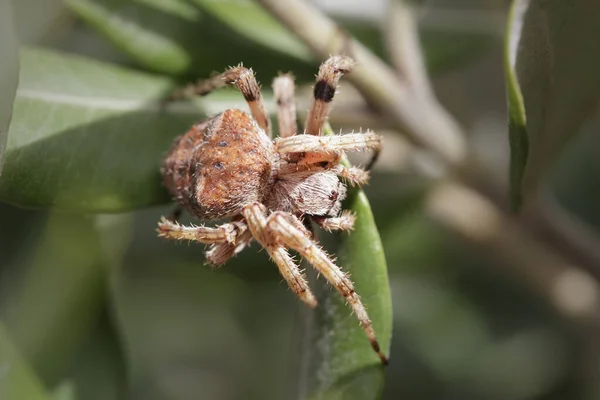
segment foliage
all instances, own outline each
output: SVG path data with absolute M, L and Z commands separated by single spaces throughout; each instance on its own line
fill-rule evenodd
M 509 130 L 511 149 L 511 198 L 514 208 L 519 208 L 523 196 L 533 196 L 544 177 L 571 137 L 575 136 L 600 98 L 600 78 L 597 73 L 600 63 L 600 43 L 589 39 L 600 35 L 600 16 L 598 4 L 593 1 L 583 0 L 568 2 L 558 0 L 550 1 L 518 0 L 513 2 L 506 39 L 506 55 L 507 87 L 510 119 Z
M 386 134 L 384 153 L 365 191 L 352 189 L 344 205 L 358 215 L 352 234 L 316 234 L 351 277 L 369 312 L 384 352 L 391 354 L 391 365 L 383 368 L 341 296 L 313 272 L 307 272 L 320 304 L 314 312 L 305 308 L 286 288 L 269 258 L 254 245 L 215 272 L 202 265 L 202 245 L 180 246 L 156 238 L 156 221 L 173 210 L 160 178 L 160 164 L 173 139 L 199 120 L 228 108 L 247 107 L 237 91 L 224 89 L 206 97 L 164 105 L 161 100 L 174 88 L 240 62 L 255 69 L 271 113 L 275 108 L 269 83 L 281 71 L 293 71 L 298 85 L 299 113 L 304 114 L 318 64 L 310 48 L 256 2 L 236 0 L 114 0 L 0 1 L 0 167 L 0 399 L 65 400 L 188 399 L 355 399 L 436 398 L 526 399 L 579 398 L 583 391 L 594 392 L 594 384 L 581 377 L 582 353 L 598 347 L 594 339 L 581 341 L 579 325 L 558 315 L 552 305 L 541 303 L 526 286 L 507 278 L 508 262 L 499 255 L 481 251 L 480 241 L 448 230 L 430 214 L 431 196 L 438 182 L 399 162 L 403 147 L 386 117 L 362 104 L 345 79 L 333 107 L 347 110 L 358 122 L 333 128 L 346 131 L 379 125 Z M 549 192 L 581 219 L 589 219 L 593 232 L 600 226 L 597 185 L 589 185 L 598 170 L 594 121 L 586 123 L 599 94 L 598 59 L 599 6 L 589 0 L 514 0 L 507 23 L 504 65 L 493 58 L 491 73 L 500 76 L 504 66 L 509 122 L 511 200 L 514 209 Z M 488 87 L 472 72 L 502 44 L 494 30 L 468 18 L 468 6 L 487 16 L 493 1 L 449 2 L 445 9 L 419 1 L 420 45 L 425 65 L 446 105 L 474 126 L 488 110 L 473 96 Z M 331 13 L 332 20 L 386 62 L 390 63 L 378 19 Z M 462 221 L 473 217 L 483 233 L 486 219 L 479 209 L 456 206 Z M 410 165 L 433 165 L 418 150 L 409 153 Z

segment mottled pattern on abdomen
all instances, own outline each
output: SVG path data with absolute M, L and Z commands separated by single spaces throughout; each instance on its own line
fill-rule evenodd
M 201 219 L 216 219 L 238 214 L 243 206 L 251 202 L 262 200 L 269 182 L 274 154 L 273 144 L 252 118 L 241 110 L 229 109 L 215 117 L 196 125 L 175 142 L 164 163 L 163 175 L 165 184 L 175 199 L 191 213 Z

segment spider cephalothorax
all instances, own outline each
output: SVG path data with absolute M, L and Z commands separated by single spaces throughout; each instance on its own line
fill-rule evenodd
M 352 60 L 341 56 L 332 56 L 321 65 L 314 90 L 313 102 L 307 118 L 304 134 L 297 134 L 293 78 L 289 75 L 281 75 L 274 80 L 273 87 L 277 103 L 279 137 L 272 141 L 270 122 L 263 103 L 261 93 L 252 71 L 241 66 L 229 69 L 224 73 L 185 90 L 185 95 L 205 94 L 226 84 L 234 84 L 240 89 L 250 108 L 251 116 L 241 110 L 229 109 L 192 127 L 187 133 L 176 139 L 165 160 L 162 172 L 165 184 L 176 201 L 196 218 L 207 220 L 229 218 L 231 222 L 215 227 L 179 225 L 175 220 L 163 218 L 159 224 L 159 235 L 167 238 L 192 240 L 212 245 L 206 253 L 207 262 L 213 265 L 223 264 L 254 240 L 266 249 L 292 290 L 309 306 L 315 307 L 317 303 L 303 274 L 286 249 L 294 249 L 314 266 L 347 300 L 356 314 L 372 345 L 383 363 L 388 363 L 380 349 L 367 313 L 349 278 L 313 240 L 313 234 L 306 228 L 311 220 L 327 230 L 351 230 L 355 216 L 341 209 L 341 202 L 347 193 L 343 180 L 355 185 L 365 184 L 368 179 L 367 171 L 354 167 L 346 167 L 340 164 L 344 151 L 373 150 L 376 157 L 381 147 L 381 137 L 371 132 L 324 136 L 322 131 L 341 75 L 352 70 Z

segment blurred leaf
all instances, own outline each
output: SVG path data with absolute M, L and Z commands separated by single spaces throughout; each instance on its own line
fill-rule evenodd
M 355 315 L 351 314 L 344 298 L 336 291 L 327 286 L 320 285 L 318 298 L 319 302 L 310 334 L 310 348 L 303 350 L 311 352 L 310 362 L 306 365 L 309 380 L 308 384 L 310 399 L 379 399 L 383 390 L 385 369 L 372 349 Z M 342 234 L 339 238 L 337 253 L 339 265 L 351 274 L 356 289 L 367 309 L 379 342 L 384 353 L 388 354 L 391 339 L 392 323 L 392 309 L 385 257 L 378 231 L 373 218 L 368 200 L 362 191 L 352 191 L 347 201 L 347 208 L 355 212 L 357 216 L 354 230 L 350 235 Z
M 11 119 L 16 88 L 18 81 L 19 68 L 17 46 L 16 39 L 13 31 L 11 3 L 10 0 L 0 0 L 0 58 L 2 61 L 2 73 L 0 77 L 0 173 L 1 173 L 4 160 L 4 154 L 7 138 L 7 133 Z
M 151 70 L 171 74 L 192 74 L 196 77 L 208 76 L 212 72 L 241 62 L 254 68 L 260 80 L 268 81 L 280 71 L 293 71 L 299 81 L 314 79 L 314 64 L 312 56 L 307 47 L 258 5 L 249 1 L 192 0 L 200 9 L 183 0 L 139 0 L 135 1 L 113 0 L 65 0 L 72 10 L 114 44 L 142 65 Z M 436 73 L 446 70 L 477 56 L 494 40 L 492 35 L 477 33 L 451 32 L 437 29 L 422 28 L 422 38 L 429 70 Z M 371 21 L 339 18 L 337 23 L 381 57 L 386 57 L 378 26 Z
M 11 341 L 5 326 L 0 321 L 0 398 L 8 400 L 26 399 L 29 400 L 47 400 L 44 387 L 38 378 L 33 372 L 27 363 L 18 352 L 16 347 Z
M 512 208 L 517 209 L 528 194 L 535 192 L 539 183 L 561 152 L 568 140 L 577 133 L 583 121 L 596 105 L 600 96 L 600 41 L 591 39 L 600 37 L 600 3 L 592 0 L 578 0 L 566 2 L 561 0 L 514 0 L 510 15 L 506 39 L 505 56 L 509 113 L 509 135 L 511 146 L 511 168 L 510 175 Z
M 104 296 L 104 268 L 98 240 L 92 222 L 89 218 L 74 214 L 62 214 L 54 213 L 49 219 L 43 236 L 33 249 L 28 249 L 32 257 L 11 266 L 23 270 L 22 276 L 12 283 L 19 288 L 3 305 L 6 309 L 5 321 L 22 353 L 30 360 L 32 365 L 48 385 L 59 382 L 68 367 L 97 322 Z
M 420 27 L 420 39 L 423 50 L 423 55 L 428 72 L 433 75 L 442 73 L 465 64 L 479 57 L 497 41 L 497 37 L 491 33 L 451 31 L 452 30 L 435 29 L 427 27 Z
M 550 179 L 550 191 L 542 193 L 547 197 L 546 202 L 553 204 L 555 198 L 557 201 L 556 208 L 552 213 L 556 221 L 561 221 L 560 214 L 568 220 L 575 217 L 572 227 L 578 235 L 586 235 L 582 230 L 589 226 L 597 236 L 600 231 L 600 210 L 598 206 L 600 199 L 600 185 L 595 183 L 600 175 L 600 160 L 598 151 L 600 147 L 600 120 L 596 119 L 585 124 L 580 133 L 565 150 L 565 154 L 559 159 L 553 167 Z M 597 241 L 593 240 L 589 243 L 593 248 Z
M 191 0 L 204 10 L 212 14 L 243 37 L 248 38 L 259 44 L 268 48 L 288 54 L 294 57 L 308 62 L 312 61 L 312 56 L 310 50 L 281 24 L 269 14 L 253 1 L 229 1 L 207 0 Z
M 250 39 L 264 46 L 288 53 L 299 59 L 309 62 L 313 60 L 307 47 L 259 5 L 252 1 L 228 0 L 192 0 L 205 10 L 221 20 L 240 35 Z M 490 34 L 463 32 L 457 32 L 423 27 L 421 37 L 427 64 L 430 71 L 436 73 L 444 71 L 477 56 L 495 40 L 494 36 Z M 381 35 L 379 26 L 372 21 L 353 18 L 341 18 L 335 18 L 338 24 L 345 30 L 368 47 L 380 57 L 387 58 Z
M 68 386 L 69 390 L 65 389 L 64 392 L 71 392 L 71 397 L 64 400 L 116 400 L 123 399 L 128 375 L 120 343 L 106 312 L 102 316 L 98 325 L 73 364 L 69 376 Z
M 9 0 L 13 6 L 13 12 L 15 24 L 15 33 L 19 40 L 20 44 L 51 44 L 70 30 L 73 24 L 69 20 L 69 16 L 62 0 Z
M 171 87 L 168 80 L 124 69 L 79 57 L 43 50 L 24 50 L 21 55 L 21 77 L 7 146 L 5 170 L 0 183 L 0 199 L 13 204 L 40 207 L 53 206 L 64 209 L 94 211 L 119 211 L 168 201 L 168 197 L 160 182 L 159 166 L 174 137 L 189 129 L 190 125 L 204 114 L 191 104 L 168 107 L 162 112 L 156 101 Z
M 52 400 L 77 400 L 77 397 L 75 383 L 71 380 L 67 380 L 58 385 L 52 392 Z
M 297 76 L 311 77 L 314 72 L 307 61 L 308 53 L 303 47 L 292 40 L 266 30 L 274 25 L 262 20 L 254 22 L 251 18 L 261 18 L 255 11 L 251 16 L 244 14 L 244 25 L 252 28 L 258 36 L 272 35 L 269 39 L 277 39 L 272 46 L 264 46 L 259 42 L 239 35 L 232 27 L 184 0 L 167 0 L 159 2 L 155 0 L 139 0 L 135 1 L 117 0 L 65 0 L 72 11 L 95 28 L 105 37 L 136 61 L 150 70 L 175 75 L 193 75 L 197 77 L 207 76 L 213 72 L 243 62 L 257 71 L 260 80 L 261 75 L 269 80 L 281 70 L 293 70 Z M 226 2 L 226 8 L 233 18 L 240 16 L 238 3 Z M 221 2 L 214 2 L 214 9 L 223 10 Z M 251 4 L 248 10 L 244 9 L 247 14 L 252 8 Z

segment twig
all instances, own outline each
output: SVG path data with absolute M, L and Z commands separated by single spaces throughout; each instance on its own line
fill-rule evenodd
M 429 195 L 425 207 L 426 213 L 436 221 L 450 228 L 465 238 L 486 250 L 494 260 L 502 261 L 503 271 L 507 271 L 544 299 L 564 317 L 587 326 L 598 326 L 600 314 L 600 288 L 592 275 L 555 252 L 529 235 L 514 221 L 500 212 L 494 204 L 472 189 L 453 182 L 447 181 L 437 185 Z
M 432 97 L 433 96 L 420 48 L 420 42 L 418 36 L 418 29 L 415 11 L 415 7 L 402 0 L 390 0 L 385 17 L 384 32 L 386 47 L 392 63 L 397 70 L 406 80 L 412 86 L 413 90 L 420 92 L 422 96 Z

